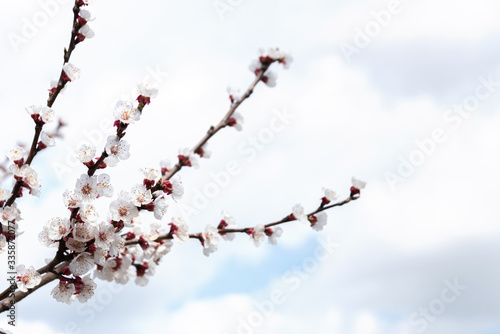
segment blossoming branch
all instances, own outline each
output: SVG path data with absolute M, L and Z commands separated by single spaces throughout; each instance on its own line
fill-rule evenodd
M 191 148 L 180 148 L 176 164 L 164 159 L 157 167 L 143 167 L 137 184 L 128 191 L 120 189 L 117 196 L 110 202 L 108 212 L 100 213 L 94 204 L 98 200 L 113 198 L 117 186 L 112 184 L 110 176 L 102 171 L 118 166 L 130 157 L 130 145 L 124 138 L 129 127 L 140 121 L 146 108 L 158 94 L 158 88 L 148 82 L 140 83 L 137 88 L 137 98 L 133 101 L 121 100 L 116 103 L 113 113 L 115 120 L 116 133 L 108 137 L 101 152 L 91 145 L 84 145 L 76 149 L 76 154 L 85 171 L 76 181 L 74 186 L 63 192 L 63 202 L 68 211 L 67 217 L 53 217 L 47 220 L 39 234 L 39 241 L 44 246 L 56 248 L 55 255 L 44 267 L 17 265 L 16 290 L 14 294 L 9 287 L 0 294 L 0 310 L 3 312 L 41 287 L 57 279 L 50 294 L 58 301 L 70 304 L 75 300 L 85 302 L 92 297 L 97 286 L 95 278 L 125 284 L 132 278 L 137 285 L 145 286 L 162 259 L 176 243 L 181 244 L 191 239 L 199 240 L 204 255 L 208 256 L 219 249 L 220 239 L 229 241 L 234 240 L 237 233 L 246 234 L 255 245 L 259 247 L 266 239 L 274 246 L 284 232 L 282 225 L 300 222 L 320 232 L 327 223 L 326 210 L 349 203 L 359 198 L 361 189 L 365 188 L 365 183 L 353 178 L 349 196 L 340 202 L 334 190 L 325 188 L 318 207 L 307 213 L 301 204 L 296 204 L 282 219 L 269 223 L 239 228 L 234 217 L 225 211 L 217 224 L 208 224 L 203 231 L 189 233 L 189 224 L 181 217 L 165 218 L 170 203 L 182 200 L 184 186 L 178 173 L 185 167 L 200 167 L 201 159 L 210 158 L 210 152 L 207 147 L 209 140 L 225 127 L 242 131 L 243 117 L 236 109 L 251 96 L 256 86 L 261 82 L 272 88 L 277 84 L 277 75 L 269 69 L 275 64 L 280 64 L 288 69 L 293 60 L 290 54 L 275 48 L 266 50 L 261 50 L 258 58 L 251 63 L 250 68 L 255 77 L 247 90 L 240 94 L 238 89 L 228 88 L 230 107 L 217 125 L 209 127 L 205 135 Z M 68 62 L 76 45 L 95 35 L 87 23 L 93 19 L 87 7 L 89 1 L 77 0 L 73 8 L 74 18 L 70 44 L 64 54 L 64 62 L 59 80 L 50 87 L 47 106 L 31 106 L 26 109 L 35 123 L 35 133 L 30 150 L 20 146 L 12 149 L 6 154 L 12 164 L 7 168 L 16 180 L 12 192 L 0 189 L 1 215 L 3 224 L 16 224 L 21 218 L 21 213 L 15 202 L 26 191 L 36 196 L 40 193 L 41 183 L 30 164 L 39 151 L 55 145 L 54 137 L 60 137 L 60 130 L 64 123 L 60 122 L 53 132 L 44 131 L 44 126 L 56 118 L 51 107 L 68 83 L 80 78 L 80 70 Z M 9 235 L 4 225 L 0 237 L 0 249 L 4 249 Z M 151 213 L 155 221 L 146 224 L 139 216 Z

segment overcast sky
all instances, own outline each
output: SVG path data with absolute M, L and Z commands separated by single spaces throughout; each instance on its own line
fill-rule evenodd
M 60 196 L 86 169 L 68 164 L 68 156 L 82 141 L 89 140 L 103 148 L 116 100 L 131 95 L 136 83 L 155 72 L 161 90 L 138 122 L 128 129 L 126 139 L 131 145 L 131 158 L 110 171 L 116 194 L 142 180 L 138 168 L 157 165 L 160 159 L 175 159 L 179 147 L 194 146 L 211 124 L 216 124 L 228 109 L 227 85 L 245 90 L 254 78 L 247 65 L 258 56 L 258 48 L 278 47 L 291 51 L 295 59 L 290 68 L 274 67 L 279 77 L 275 89 L 260 84 L 239 111 L 246 117 L 242 132 L 226 129 L 211 140 L 212 159 L 201 161 L 201 168 L 181 171 L 187 193 L 179 206 L 170 208 L 169 214 L 189 217 L 191 231 L 201 231 L 207 223 L 217 224 L 222 210 L 232 213 L 240 227 L 270 222 L 289 214 L 293 205 L 301 202 L 309 212 L 318 206 L 322 187 L 330 187 L 347 198 L 352 175 L 368 183 L 359 200 L 329 212 L 329 223 L 321 233 L 296 223 L 285 227 L 277 246 L 254 247 L 245 235 L 238 235 L 233 242 L 223 242 L 208 259 L 197 242 L 174 246 L 145 289 L 130 283 L 124 287 L 100 281 L 95 298 L 87 304 L 74 303 L 70 306 L 58 303 L 49 295 L 54 282 L 18 304 L 18 326 L 13 333 L 98 333 L 115 332 L 224 333 L 455 334 L 500 334 L 499 206 L 496 191 L 500 184 L 498 150 L 500 93 L 499 2 L 494 0 L 344 1 L 253 0 L 185 1 L 98 1 L 89 9 L 97 18 L 90 23 L 97 36 L 78 45 L 70 61 L 83 70 L 80 80 L 71 83 L 53 107 L 68 124 L 64 141 L 37 156 L 33 165 L 43 182 L 42 197 L 19 199 L 25 233 L 18 241 L 18 263 L 40 267 L 55 251 L 38 246 L 37 236 L 47 218 L 67 214 Z M 2 0 L 0 13 L 2 152 L 32 137 L 33 125 L 23 107 L 45 103 L 50 80 L 58 75 L 72 25 L 71 1 Z M 240 171 L 208 197 L 205 192 L 215 175 L 226 172 L 228 161 L 240 165 Z M 283 125 L 278 131 L 269 131 L 277 116 Z M 103 218 L 109 202 L 102 200 Z M 182 207 L 196 208 L 189 215 Z

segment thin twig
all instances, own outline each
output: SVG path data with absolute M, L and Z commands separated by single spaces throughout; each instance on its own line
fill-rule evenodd
M 73 9 L 74 16 L 73 21 L 73 25 L 71 37 L 68 49 L 65 49 L 64 56 L 64 61 L 63 65 L 69 61 L 72 53 L 76 46 L 76 37 L 78 33 L 79 25 L 77 18 L 78 18 L 79 8 L 75 2 Z M 37 122 L 35 126 L 35 131 L 31 147 L 25 164 L 30 165 L 36 155 L 39 151 L 37 146 L 43 126 L 43 124 Z M 47 107 L 52 107 L 62 89 L 65 87 L 66 83 L 63 79 L 64 70 L 61 70 L 61 72 L 57 86 L 54 92 L 49 93 L 49 97 L 47 101 Z M 22 181 L 16 181 L 13 187 L 10 198 L 5 202 L 4 207 L 11 206 L 20 195 L 20 191 L 22 186 Z M 0 229 L 3 230 L 3 226 L 0 222 Z
M 342 206 L 350 202 L 359 198 L 359 196 L 354 197 L 350 197 L 340 202 L 325 206 L 321 206 L 317 209 L 307 214 L 307 217 L 310 217 L 320 212 L 330 209 L 334 207 Z M 255 226 L 237 229 L 218 229 L 218 234 L 237 233 L 248 233 Z M 286 216 L 280 220 L 263 225 L 266 228 L 275 226 L 291 222 L 297 220 L 290 217 L 291 216 Z M 164 240 L 173 239 L 173 235 L 169 233 L 161 235 L 155 240 Z M 126 246 L 137 244 L 140 242 L 137 238 L 132 240 L 127 240 L 125 243 Z M 201 232 L 189 234 L 189 238 L 196 239 L 200 239 Z
M 263 64 L 259 72 L 254 80 L 242 97 L 232 103 L 228 111 L 218 124 L 217 126 L 211 126 L 203 138 L 192 148 L 191 152 L 196 152 L 214 136 L 218 132 L 223 128 L 227 126 L 228 121 L 234 113 L 239 106 L 252 94 L 255 87 L 262 79 L 270 65 L 271 64 Z M 171 179 L 178 171 L 182 169 L 183 165 L 179 162 L 174 165 L 174 167 L 165 174 L 160 181 L 161 182 Z

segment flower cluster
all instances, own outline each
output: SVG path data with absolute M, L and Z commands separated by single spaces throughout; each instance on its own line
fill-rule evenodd
M 145 286 L 148 281 L 147 276 L 152 276 L 154 273 L 154 269 L 164 255 L 168 253 L 173 244 L 171 240 L 157 240 L 160 234 L 164 233 L 160 223 L 156 222 L 150 224 L 149 229 L 145 229 L 139 219 L 134 219 L 133 230 L 126 234 L 126 239 L 130 240 L 138 237 L 140 243 L 130 246 L 117 256 L 107 258 L 104 263 L 98 265 L 95 271 L 95 276 L 101 279 L 109 281 L 115 281 L 120 284 L 126 284 L 130 278 L 135 277 L 135 283 L 141 286 Z
M 51 292 L 51 294 L 57 301 L 66 303 L 71 304 L 77 298 L 79 302 L 84 303 L 92 297 L 96 288 L 96 284 L 89 275 L 82 277 L 77 275 L 73 277 L 67 277 L 63 276 L 59 281 L 59 284 L 56 285 Z M 64 267 L 63 274 L 69 269 Z
M 93 175 L 83 174 L 77 181 L 74 190 L 66 190 L 63 195 L 64 205 L 72 212 L 71 219 L 57 217 L 50 219 L 44 226 L 42 231 L 39 235 L 39 240 L 44 246 L 59 245 L 63 242 L 70 261 L 69 266 L 63 269 L 59 284 L 51 291 L 54 298 L 61 302 L 70 303 L 75 299 L 84 302 L 93 295 L 96 285 L 88 275 L 84 277 L 95 265 L 104 265 L 107 258 L 118 255 L 123 246 L 123 240 L 115 232 L 115 227 L 111 222 L 99 221 L 99 215 L 93 203 L 99 197 L 110 197 L 114 194 L 110 178 L 108 174 Z M 78 156 L 85 160 L 92 155 L 92 148 L 84 147 L 78 151 Z
M 258 75 L 264 70 L 265 72 L 261 79 L 267 86 L 272 87 L 276 87 L 277 73 L 267 70 L 270 64 L 277 62 L 283 64 L 284 68 L 288 69 L 293 59 L 290 53 L 285 51 L 281 51 L 277 48 L 269 48 L 267 51 L 263 49 L 259 50 L 260 54 L 259 58 L 251 63 L 249 67 L 250 71 L 257 75 Z
M 197 153 L 193 152 L 188 148 L 180 148 L 179 151 L 178 156 L 179 162 L 182 166 L 186 166 L 190 167 L 199 168 L 199 161 L 200 155 Z
M 276 228 L 274 229 L 261 224 L 259 224 L 252 228 L 249 229 L 245 232 L 250 235 L 250 239 L 257 248 L 262 243 L 265 239 L 267 235 L 269 243 L 273 245 L 277 245 L 277 238 L 281 236 L 283 231 L 281 227 Z
M 46 106 L 41 106 L 31 105 L 33 106 L 26 107 L 26 110 L 31 117 L 34 121 L 43 125 L 43 124 L 52 122 L 55 118 L 55 114 L 53 110 L 50 108 Z
M 88 275 L 82 278 L 82 276 L 86 274 L 96 265 L 104 265 L 108 257 L 117 255 L 123 247 L 123 241 L 119 236 L 115 234 L 115 229 L 112 224 L 104 222 L 97 224 L 97 214 L 93 205 L 88 204 L 81 204 L 79 212 L 74 220 L 71 221 L 65 218 L 53 218 L 47 222 L 39 236 L 40 243 L 47 245 L 57 244 L 61 240 L 63 240 L 71 259 L 69 266 L 63 269 L 59 284 L 52 290 L 52 294 L 56 300 L 70 304 L 76 297 L 80 302 L 84 302 L 92 296 L 96 285 Z M 71 197 L 79 196 L 74 192 L 71 196 L 67 191 L 66 196 Z M 72 206 L 76 203 L 72 201 Z M 85 203 L 82 199 L 81 203 Z
M 137 284 L 142 286 L 147 284 L 147 276 L 151 276 L 154 272 L 154 268 L 164 255 L 167 254 L 173 244 L 171 240 L 157 240 L 161 234 L 165 234 L 159 222 L 151 223 L 148 229 L 144 228 L 139 217 L 139 211 L 150 211 L 158 221 L 164 219 L 168 206 L 168 199 L 170 195 L 174 201 L 181 198 L 184 192 L 182 183 L 178 177 L 172 178 L 172 182 L 168 180 L 161 182 L 161 171 L 153 168 L 142 168 L 143 184 L 138 184 L 133 187 L 130 192 L 121 191 L 117 199 L 111 203 L 109 208 L 113 226 L 117 226 L 117 231 L 124 227 L 132 227 L 131 231 L 126 233 L 125 240 L 138 239 L 138 244 L 122 250 L 121 254 L 110 254 L 103 263 L 99 263 L 96 272 L 97 276 L 109 281 L 115 280 L 119 283 L 126 283 L 130 277 L 135 275 Z M 177 240 L 185 241 L 187 237 L 187 225 L 180 219 L 174 219 L 175 224 L 171 223 L 171 233 L 176 235 Z M 135 271 L 129 269 L 134 266 Z
M 25 163 L 26 153 L 27 153 L 24 147 L 19 146 L 10 150 L 7 154 L 8 159 L 14 164 L 9 166 L 9 170 L 14 176 L 15 180 L 19 182 L 22 187 L 27 189 L 28 189 L 30 194 L 37 196 L 40 194 L 41 183 L 38 177 L 36 172 L 29 164 Z M 19 195 L 17 196 L 22 196 L 22 189 L 21 187 Z
M 130 256 L 131 260 L 129 265 L 136 269 L 128 272 L 129 277 L 135 276 L 135 282 L 137 285 L 144 286 L 148 283 L 148 276 L 152 276 L 155 272 L 155 268 L 161 260 L 170 250 L 173 244 L 172 240 L 162 240 L 158 239 L 160 235 L 164 234 L 165 230 L 161 226 L 160 222 L 153 222 L 147 227 L 140 222 L 135 225 L 132 232 L 126 237 L 130 238 L 139 236 L 139 243 L 128 248 L 127 253 L 124 257 Z

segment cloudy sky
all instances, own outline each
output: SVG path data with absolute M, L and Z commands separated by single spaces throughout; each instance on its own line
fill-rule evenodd
M 246 89 L 254 76 L 247 68 L 261 47 L 278 47 L 291 51 L 295 59 L 290 69 L 274 68 L 279 75 L 277 87 L 258 86 L 239 111 L 246 117 L 243 132 L 225 129 L 211 141 L 212 159 L 202 161 L 200 169 L 182 170 L 186 197 L 168 213 L 189 218 L 191 231 L 201 231 L 207 223 L 217 224 L 222 210 L 232 213 L 240 227 L 270 222 L 288 215 L 294 203 L 302 203 L 308 211 L 317 207 L 323 186 L 336 190 L 342 199 L 348 195 L 352 175 L 368 182 L 359 200 L 329 212 L 329 224 L 319 233 L 299 224 L 286 226 L 277 246 L 265 244 L 256 249 L 243 234 L 207 258 L 197 242 L 174 246 L 145 289 L 130 283 L 124 287 L 100 282 L 95 298 L 87 304 L 59 304 L 49 296 L 54 282 L 18 304 L 18 333 L 152 332 L 224 334 L 238 333 L 441 334 L 500 334 L 500 269 L 500 219 L 496 191 L 500 184 L 498 151 L 500 91 L 499 2 L 491 0 L 311 1 L 286 0 L 132 1 L 97 1 L 90 9 L 97 19 L 90 23 L 97 36 L 77 46 L 71 61 L 82 70 L 81 79 L 70 84 L 53 108 L 68 124 L 63 142 L 38 156 L 33 165 L 43 181 L 42 198 L 20 198 L 25 233 L 18 241 L 18 263 L 40 267 L 55 250 L 38 247 L 37 235 L 48 218 L 67 214 L 60 196 L 86 169 L 72 164 L 71 153 L 84 140 L 103 148 L 116 100 L 132 95 L 135 85 L 147 76 L 157 78 L 161 93 L 146 110 L 140 122 L 130 128 L 126 139 L 131 145 L 131 158 L 109 172 L 116 190 L 126 190 L 142 179 L 137 169 L 176 157 L 178 148 L 194 145 L 211 125 L 217 123 L 228 109 L 227 85 Z M 3 0 L 0 14 L 1 58 L 0 107 L 2 118 L 2 152 L 32 137 L 33 126 L 23 107 L 45 102 L 50 80 L 58 75 L 71 24 L 71 0 Z M 228 162 L 239 165 L 238 173 L 214 188 L 214 179 L 228 171 Z M 103 199 L 101 216 L 105 216 L 108 203 Z M 281 122 L 278 131 L 270 130 L 275 122 Z

